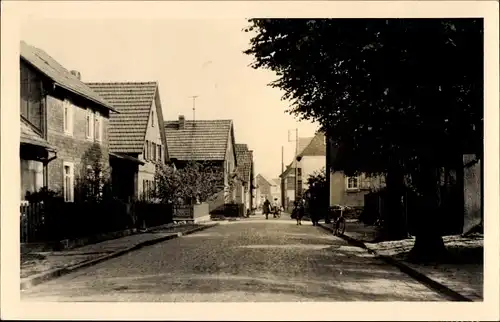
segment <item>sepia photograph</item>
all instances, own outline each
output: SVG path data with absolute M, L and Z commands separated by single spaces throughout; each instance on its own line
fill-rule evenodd
M 40 2 L 40 16 L 31 13 L 19 19 L 12 62 L 12 101 L 19 105 L 19 118 L 13 105 L 7 123 L 2 99 L 2 129 L 8 123 L 17 151 L 7 162 L 4 155 L 5 128 L 2 132 L 2 173 L 9 171 L 13 185 L 2 178 L 2 206 L 7 189 L 14 208 L 2 211 L 12 219 L 19 208 L 18 234 L 19 259 L 8 259 L 11 265 L 18 263 L 20 305 L 48 303 L 290 303 L 361 302 L 384 303 L 484 303 L 486 295 L 485 270 L 485 235 L 498 237 L 498 227 L 485 228 L 490 216 L 499 216 L 497 207 L 485 218 L 485 180 L 498 189 L 498 170 L 487 172 L 484 155 L 489 154 L 486 164 L 498 163 L 498 122 L 487 136 L 495 136 L 496 147 L 486 148 L 486 78 L 487 24 L 481 15 L 392 16 L 382 10 L 381 15 L 297 16 L 267 15 L 264 11 L 215 17 L 200 14 L 187 17 L 137 15 L 137 19 L 115 16 L 105 19 L 103 13 L 43 17 L 59 4 Z M 489 248 L 496 253 L 491 273 L 498 275 L 498 243 Z M 498 42 L 496 38 L 494 73 L 498 85 Z M 61 8 L 78 11 L 77 2 L 67 1 Z M 111 12 L 119 3 L 108 2 L 105 7 Z M 498 114 L 498 86 L 493 107 Z M 489 199 L 498 200 L 498 190 Z

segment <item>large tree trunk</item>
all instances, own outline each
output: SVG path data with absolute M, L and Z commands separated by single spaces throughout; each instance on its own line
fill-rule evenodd
M 443 258 L 447 253 L 442 237 L 438 218 L 439 216 L 439 193 L 438 174 L 436 166 L 432 163 L 432 159 L 424 160 L 421 165 L 421 172 L 419 180 L 419 188 L 421 195 L 421 207 L 417 221 L 416 232 L 416 237 L 414 246 L 409 255 L 409 260 L 415 262 L 432 262 Z
M 383 234 L 383 238 L 387 240 L 399 240 L 408 238 L 408 234 L 406 225 L 405 214 L 402 205 L 402 198 L 405 186 L 404 185 L 404 177 L 402 172 L 398 167 L 394 167 L 387 173 L 386 180 L 387 189 L 386 208 L 386 212 L 384 220 Z

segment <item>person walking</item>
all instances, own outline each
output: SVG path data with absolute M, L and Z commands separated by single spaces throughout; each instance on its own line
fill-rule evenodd
M 263 204 L 263 210 L 265 217 L 266 215 L 266 219 L 267 221 L 271 208 L 270 210 L 271 206 L 271 205 L 267 197 L 266 198 Z
M 297 225 L 302 225 L 302 219 L 304 215 L 304 210 L 305 212 L 304 206 L 303 199 L 300 199 L 296 204 L 296 215 Z

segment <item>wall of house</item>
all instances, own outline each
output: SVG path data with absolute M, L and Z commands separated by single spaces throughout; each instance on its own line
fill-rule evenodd
M 145 180 L 150 181 L 151 186 L 154 179 L 156 168 L 155 161 L 145 159 L 144 151 L 139 155 L 139 159 L 145 162 L 145 164 L 139 166 L 138 178 L 137 182 L 138 186 L 137 188 L 139 196 L 143 196 L 144 189 L 145 183 L 144 185 Z M 157 145 L 163 145 L 161 135 L 156 108 L 156 103 L 153 101 L 149 114 L 148 125 L 146 131 L 145 140 L 156 144 Z M 162 151 L 162 161 L 164 160 L 165 150 L 163 146 Z M 152 110 L 154 112 L 154 116 L 152 119 Z
M 380 188 L 383 184 L 378 177 L 373 177 L 371 178 L 363 174 L 359 175 L 359 189 L 353 189 L 351 190 L 347 189 L 347 178 L 342 171 L 330 173 L 330 206 L 339 204 L 340 205 L 355 206 L 360 207 L 364 206 L 364 196 L 372 190 L 370 189 L 375 189 Z
M 100 111 L 102 118 L 102 140 L 99 142 L 94 138 L 90 140 L 86 138 L 86 123 L 87 107 L 73 101 L 72 109 L 73 121 L 73 135 L 68 135 L 64 133 L 64 119 L 63 100 L 54 96 L 47 96 L 46 100 L 47 112 L 47 141 L 57 148 L 57 158 L 48 164 L 48 188 L 59 192 L 63 192 L 63 162 L 72 162 L 74 166 L 74 173 L 75 179 L 81 176 L 82 171 L 84 168 L 85 160 L 91 152 L 93 147 L 101 150 L 101 162 L 106 173 L 109 174 L 109 150 L 108 137 L 109 113 L 104 111 Z
M 476 225 L 478 225 L 481 221 L 482 204 L 481 189 L 481 166 L 479 162 L 474 165 L 464 169 L 464 195 L 465 207 L 463 232 L 467 232 Z M 464 165 L 475 159 L 475 155 L 464 155 L 463 157 Z
M 317 171 L 319 171 L 326 166 L 326 160 L 325 156 L 304 156 L 299 163 L 299 167 L 301 167 L 302 171 L 302 177 L 301 175 L 303 191 L 308 189 L 307 181 L 310 175 L 313 175 Z

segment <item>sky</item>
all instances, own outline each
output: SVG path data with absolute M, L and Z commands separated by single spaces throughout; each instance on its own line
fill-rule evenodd
M 78 70 L 84 82 L 101 81 L 158 81 L 163 111 L 165 120 L 176 120 L 180 114 L 187 119 L 193 119 L 193 102 L 190 96 L 197 95 L 195 119 L 233 119 L 236 143 L 246 143 L 254 152 L 255 174 L 262 173 L 265 177 L 276 178 L 281 172 L 281 158 L 283 145 L 285 167 L 292 161 L 296 143 L 288 141 L 295 138 L 294 129 L 298 128 L 300 138 L 313 136 L 318 126 L 307 121 L 299 122 L 285 111 L 290 102 L 281 100 L 283 91 L 266 86 L 277 77 L 273 72 L 266 70 L 255 70 L 248 66 L 254 58 L 242 53 L 249 48 L 250 34 L 242 31 L 248 24 L 245 19 L 156 19 L 93 19 L 48 19 L 39 20 L 27 19 L 21 24 L 20 35 L 22 40 L 45 51 L 69 70 Z

